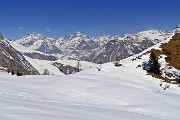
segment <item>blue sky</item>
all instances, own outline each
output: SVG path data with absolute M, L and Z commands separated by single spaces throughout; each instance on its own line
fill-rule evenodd
M 0 32 L 2 32 L 6 38 L 16 39 L 25 35 L 28 33 L 35 32 L 45 34 L 52 37 L 57 38 L 61 37 L 65 35 L 73 34 L 74 32 L 79 31 L 92 37 L 103 35 L 115 35 L 117 34 L 122 35 L 126 33 L 136 33 L 143 30 L 152 29 L 168 30 L 174 27 L 180 23 L 180 0 L 0 0 Z

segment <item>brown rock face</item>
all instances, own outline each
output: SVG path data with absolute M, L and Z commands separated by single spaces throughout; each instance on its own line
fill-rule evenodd
M 168 62 L 170 66 L 172 66 L 176 68 L 176 69 L 180 69 L 180 33 L 176 33 L 169 42 L 164 44 L 161 46 L 163 53 L 167 56 L 166 58 L 166 62 Z

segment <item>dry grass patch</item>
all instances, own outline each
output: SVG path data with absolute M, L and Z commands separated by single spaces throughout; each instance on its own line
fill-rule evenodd
M 169 66 L 172 66 L 177 69 L 180 69 L 180 33 L 176 33 L 169 42 L 161 45 L 162 50 L 163 54 L 167 56 L 165 59 L 168 64 L 169 62 Z
M 171 68 L 173 67 L 180 70 L 180 33 L 176 33 L 168 43 L 165 43 L 160 46 L 162 48 L 162 52 L 161 50 L 153 49 L 152 50 L 145 53 L 143 54 L 147 54 L 153 52 L 154 52 L 155 55 L 159 57 L 162 55 L 166 55 L 167 57 L 165 59 L 168 64 L 168 66 L 172 66 Z M 148 71 L 148 75 L 152 75 L 150 76 L 163 80 L 165 82 L 169 83 L 180 84 L 176 82 L 175 79 L 169 79 L 173 77 L 173 74 L 172 73 L 168 73 L 166 78 L 162 77 L 160 74 L 156 74 L 149 72 Z

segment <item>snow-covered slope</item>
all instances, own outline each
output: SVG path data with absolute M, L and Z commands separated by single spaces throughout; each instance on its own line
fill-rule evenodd
M 148 40 L 146 39 L 150 40 L 155 44 L 159 42 L 163 42 L 162 41 L 167 39 L 172 33 L 164 32 L 165 31 L 153 30 L 146 30 L 148 31 L 143 31 L 138 33 L 138 34 L 131 35 L 127 35 L 130 37 L 130 36 L 134 38 L 131 39 L 142 41 L 143 40 Z M 126 38 L 123 39 L 129 39 L 127 38 L 129 37 L 125 36 Z
M 0 118 L 8 120 L 52 120 L 120 120 L 118 119 L 125 120 L 180 120 L 180 113 L 179 115 L 180 106 L 179 102 L 180 96 L 180 89 L 175 85 L 171 85 L 170 89 L 164 91 L 159 85 L 159 80 L 146 75 L 146 72 L 141 70 L 140 68 L 136 68 L 137 61 L 131 61 L 126 60 L 122 61 L 123 67 L 116 67 L 111 63 L 103 64 L 102 71 L 98 72 L 96 68 L 89 69 L 77 74 L 66 76 L 35 76 L 13 77 L 4 73 L 0 73 L 0 81 L 1 85 L 0 90 Z
M 37 71 L 38 70 L 39 73 L 42 74 L 43 74 L 45 69 L 47 69 L 48 70 L 50 75 L 62 75 L 63 73 L 58 70 L 59 69 L 51 64 L 54 62 L 45 60 L 33 59 L 28 57 L 24 57 L 33 65 L 34 69 L 35 67 Z
M 169 89 L 165 90 L 164 91 L 165 83 L 161 86 L 159 86 L 160 80 L 148 75 L 146 71 L 137 66 L 142 64 L 143 61 L 149 59 L 149 54 L 143 54 L 153 48 L 159 49 L 161 43 L 158 44 L 139 54 L 125 59 L 121 61 L 122 67 L 115 67 L 113 63 L 107 63 L 102 65 L 102 70 L 100 71 L 96 70 L 97 65 L 95 64 L 85 62 L 81 62 L 84 69 L 85 70 L 78 73 L 66 76 L 55 72 L 59 71 L 51 65 L 51 62 L 29 59 L 37 69 L 43 67 L 48 68 L 50 72 L 58 75 L 50 76 L 21 76 L 23 77 L 12 76 L 6 73 L 0 72 L 0 81 L 1 85 L 0 90 L 0 119 L 5 120 L 71 120 L 145 120 L 180 120 L 180 106 L 179 102 L 180 96 L 180 89 L 176 84 L 171 84 Z M 72 66 L 76 65 L 76 61 L 70 60 L 59 60 L 55 62 L 60 62 L 66 65 L 70 64 Z M 137 56 L 141 56 L 141 59 L 131 60 Z M 164 43 L 168 42 L 171 38 L 170 36 Z
M 142 70 L 142 64 L 143 62 L 147 62 L 149 61 L 149 57 L 151 52 L 154 52 L 155 54 L 159 59 L 159 63 L 161 67 L 160 66 L 161 74 L 162 75 L 159 75 L 155 76 L 164 80 L 166 84 L 168 82 L 175 83 L 178 81 L 180 75 L 180 71 L 179 68 L 180 68 L 179 64 L 178 60 L 179 61 L 178 55 L 180 54 L 180 48 L 179 46 L 180 42 L 178 42 L 179 40 L 180 33 L 176 33 L 174 30 L 174 33 L 167 39 L 149 48 L 138 54 L 132 56 L 123 60 L 122 61 L 127 65 L 132 66 L 132 64 L 137 67 L 141 68 Z M 173 53 L 173 57 L 172 55 Z
M 31 53 L 35 52 L 43 54 L 42 52 L 35 50 L 32 49 L 24 46 L 23 45 L 18 43 L 18 42 L 9 41 L 10 44 L 17 50 L 22 53 L 27 53 L 25 52 Z
M 68 65 L 73 67 L 77 67 L 77 61 L 75 60 L 59 60 L 53 61 L 43 60 L 33 59 L 28 57 L 24 57 L 33 65 L 33 67 L 37 69 L 40 74 L 43 74 L 44 70 L 47 69 L 48 69 L 51 75 L 60 75 L 64 74 L 60 71 L 59 70 L 58 68 L 53 65 L 53 63 L 59 63 L 64 65 L 64 66 Z M 85 61 L 80 61 L 80 63 L 81 67 L 79 67 L 83 70 L 86 70 L 98 67 L 98 65 L 96 64 Z
M 59 58 L 55 55 L 52 55 L 45 53 L 35 50 L 33 50 L 22 45 L 15 42 L 6 40 L 7 41 L 8 41 L 10 45 L 14 47 L 17 51 L 21 52 L 24 56 L 27 56 L 34 59 L 45 60 L 53 61 L 58 59 Z

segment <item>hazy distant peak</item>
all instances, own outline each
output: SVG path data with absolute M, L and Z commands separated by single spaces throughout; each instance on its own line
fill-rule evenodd
M 28 37 L 26 36 L 30 37 L 47 37 L 47 36 L 39 33 L 33 32 L 28 34 L 25 36 Z
M 179 33 L 180 31 L 180 24 L 176 26 L 175 29 L 171 30 L 174 31 L 175 33 Z
M 81 32 L 78 31 L 74 34 L 77 35 L 82 35 Z
M 176 26 L 176 28 L 180 28 L 180 24 Z
M 78 31 L 74 33 L 73 37 L 85 37 L 87 35 L 84 35 L 80 32 Z

